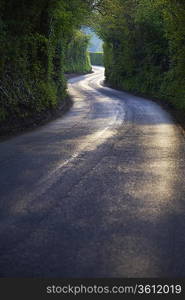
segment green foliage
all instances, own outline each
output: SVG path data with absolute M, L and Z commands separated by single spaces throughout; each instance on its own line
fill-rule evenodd
M 64 71 L 67 73 L 85 73 L 90 72 L 92 68 L 91 67 L 89 54 L 87 50 L 88 48 L 89 40 L 89 36 L 85 35 L 84 33 L 80 31 L 76 31 L 71 41 L 67 46 L 66 49 L 65 58 L 65 62 Z
M 0 3 L 0 97 L 0 125 L 7 120 L 17 120 L 35 117 L 46 110 L 55 108 L 66 96 L 66 81 L 64 76 L 64 72 L 66 67 L 66 53 L 73 42 L 74 33 L 88 17 L 91 11 L 94 1 L 92 0 L 69 0 L 71 1 L 55 0 L 51 1 L 47 0 L 8 0 L 10 1 L 1 0 Z M 82 53 L 84 53 L 87 40 L 81 38 Z M 88 64 L 88 55 L 86 58 L 84 69 L 90 67 Z
M 103 53 L 101 52 L 90 52 L 90 57 L 91 63 L 92 65 L 96 65 L 103 66 L 104 64 L 103 57 Z
M 123 0 L 104 0 L 104 4 L 101 13 L 95 15 L 94 26 L 99 35 L 104 41 L 104 54 L 105 74 L 107 82 L 115 87 L 131 91 L 137 93 L 147 94 L 156 97 L 165 99 L 169 101 L 179 108 L 185 110 L 185 31 L 184 27 L 185 13 L 185 2 L 180 0 Z

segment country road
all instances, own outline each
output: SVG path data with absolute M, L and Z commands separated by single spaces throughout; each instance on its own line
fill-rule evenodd
M 0 143 L 0 277 L 71 277 L 185 277 L 185 139 L 179 127 L 175 125 L 170 115 L 154 102 L 103 86 L 104 68 L 94 66 L 94 73 L 69 79 L 69 91 L 74 101 L 73 108 L 62 117 L 39 128 Z

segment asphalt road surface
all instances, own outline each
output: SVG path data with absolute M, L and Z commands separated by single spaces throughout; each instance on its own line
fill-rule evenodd
M 102 86 L 104 69 L 95 67 L 95 73 L 70 79 L 69 84 L 69 91 L 74 100 L 74 105 L 65 116 L 35 130 L 0 143 L 0 277 L 40 277 L 45 278 L 70 277 L 185 277 L 185 140 L 182 132 L 166 111 L 154 102 Z

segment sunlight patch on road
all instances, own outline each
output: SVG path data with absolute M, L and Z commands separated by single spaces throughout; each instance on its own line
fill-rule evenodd
M 140 138 L 141 148 L 144 149 L 143 156 L 143 161 L 136 161 L 129 167 L 128 165 L 128 173 L 134 170 L 136 174 L 138 173 L 137 179 L 133 181 L 128 181 L 125 185 L 125 192 L 131 197 L 137 199 L 138 210 L 137 208 L 138 217 L 148 220 L 160 218 L 164 213 L 164 209 L 169 210 L 173 208 L 173 201 L 176 191 L 174 191 L 174 180 L 176 175 L 175 154 L 178 150 L 178 143 L 174 145 L 174 125 L 164 124 L 158 125 L 150 126 L 150 130 L 152 133 L 150 138 L 149 133 L 149 127 L 147 137 L 144 136 Z M 138 176 L 142 173 L 142 177 Z
M 63 163 L 58 164 L 58 166 L 48 174 L 46 178 L 42 179 L 43 180 L 39 182 L 39 185 L 47 182 L 53 178 L 52 182 L 50 183 L 52 184 L 58 179 L 56 175 L 61 176 L 61 173 L 66 166 L 70 164 L 84 152 L 92 151 L 96 150 L 98 146 L 99 146 L 116 133 L 115 130 L 112 130 L 111 127 L 107 127 L 102 130 L 100 130 L 88 135 L 86 135 L 86 137 L 82 142 L 78 149 L 69 159 L 62 162 Z

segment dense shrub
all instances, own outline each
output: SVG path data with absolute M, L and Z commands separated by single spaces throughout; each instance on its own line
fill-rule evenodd
M 92 8 L 93 0 L 72 0 L 70 1 L 56 0 L 51 1 L 47 0 L 8 0 L 10 1 L 0 0 L 0 97 L 0 127 L 6 121 L 21 120 L 37 116 L 49 109 L 56 108 L 59 102 L 63 101 L 66 96 L 66 82 L 64 74 L 66 64 L 65 59 L 67 59 L 66 54 L 73 42 L 74 32 L 79 28 L 86 17 L 88 17 Z M 82 38 L 84 42 L 82 52 L 84 53 L 87 40 Z
M 119 88 L 137 93 L 140 93 L 164 99 L 170 102 L 176 107 L 185 111 L 185 36 L 185 29 L 184 25 L 185 15 L 185 2 L 180 0 L 158 0 L 154 1 L 150 0 L 105 0 L 102 13 L 97 15 L 94 25 L 99 35 L 104 41 L 104 58 L 106 81 L 113 86 Z
M 90 52 L 90 57 L 91 63 L 92 65 L 96 65 L 103 66 L 104 65 L 103 54 L 102 52 Z
M 73 38 L 67 46 L 66 49 L 65 58 L 65 62 L 64 71 L 67 73 L 85 73 L 90 72 L 92 68 L 91 67 L 90 59 L 88 51 L 89 37 L 82 32 L 80 31 L 76 31 Z

